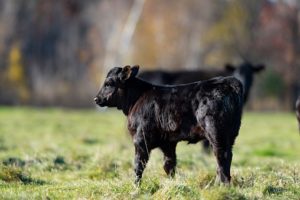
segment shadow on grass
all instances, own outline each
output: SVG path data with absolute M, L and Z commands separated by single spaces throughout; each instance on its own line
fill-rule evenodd
M 46 169 L 46 170 L 51 171 L 57 171 L 55 170 L 64 171 L 74 169 L 74 166 L 67 162 L 64 156 L 59 156 L 61 155 L 57 156 L 53 159 L 52 164 L 49 165 Z
M 91 145 L 97 144 L 101 141 L 97 140 L 99 139 L 93 138 L 85 137 L 87 138 L 82 138 L 82 141 L 84 144 Z
M 18 167 L 24 167 L 26 163 L 25 161 L 19 158 L 15 157 L 10 157 L 8 158 L 4 160 L 3 159 L 3 163 L 2 161 L 3 165 L 7 166 Z
M 5 182 L 19 182 L 25 184 L 44 185 L 46 182 L 42 180 L 38 179 L 34 179 L 30 177 L 30 176 L 26 174 L 19 168 L 15 167 L 1 166 L 0 169 L 0 180 L 4 181 Z
M 277 187 L 270 185 L 269 185 L 265 187 L 263 191 L 263 194 L 266 195 L 271 195 L 276 194 L 274 195 L 279 195 L 288 190 L 282 187 Z

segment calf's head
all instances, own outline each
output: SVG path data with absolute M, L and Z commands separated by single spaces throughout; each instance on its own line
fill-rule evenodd
M 107 75 L 104 81 L 104 83 L 94 100 L 99 106 L 103 107 L 107 106 L 108 107 L 117 107 L 123 96 L 127 83 L 129 80 L 137 75 L 139 68 L 139 66 L 135 66 L 131 67 L 130 66 L 126 66 L 122 68 L 120 67 L 115 67 L 110 70 Z

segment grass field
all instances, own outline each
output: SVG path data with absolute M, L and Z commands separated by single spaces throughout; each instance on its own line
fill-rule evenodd
M 82 110 L 78 111 L 57 109 L 41 109 L 0 107 L 0 199 L 271 199 L 300 199 L 300 139 L 294 114 L 288 113 L 244 113 L 241 130 L 234 147 L 232 170 L 232 183 L 230 187 L 216 186 L 214 184 L 216 163 L 214 157 L 202 153 L 200 145 L 188 145 L 184 142 L 180 143 L 177 148 L 178 165 L 176 178 L 171 179 L 166 176 L 162 168 L 162 154 L 158 150 L 154 150 L 144 174 L 142 185 L 137 189 L 133 184 L 134 177 L 133 164 L 134 149 L 130 138 L 126 130 L 126 119 L 120 111 L 112 111 L 98 112 L 94 110 Z

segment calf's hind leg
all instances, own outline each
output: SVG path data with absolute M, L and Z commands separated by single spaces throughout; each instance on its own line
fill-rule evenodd
M 167 175 L 171 177 L 174 177 L 175 175 L 175 170 L 177 161 L 176 160 L 176 147 L 177 143 L 167 143 L 160 147 L 162 151 L 164 154 L 164 169 Z
M 230 172 L 231 163 L 232 159 L 232 151 L 231 147 L 222 148 L 222 147 L 213 146 L 213 150 L 217 160 L 217 170 L 218 180 L 222 182 L 222 183 L 229 184 L 231 179 Z
M 219 181 L 222 183 L 229 184 L 231 178 L 230 174 L 230 170 L 232 158 L 232 147 L 234 140 L 234 138 L 230 138 L 231 134 L 227 134 L 227 132 L 224 132 L 223 128 L 221 127 L 216 123 L 215 122 L 216 120 L 211 117 L 206 117 L 205 120 L 206 130 L 207 132 L 206 137 L 209 141 L 212 146 L 214 154 L 216 158 L 217 162 L 217 181 Z

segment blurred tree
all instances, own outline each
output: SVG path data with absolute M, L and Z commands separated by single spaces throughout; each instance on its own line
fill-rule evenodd
M 257 17 L 256 16 L 260 9 L 261 1 L 255 0 L 251 1 L 245 0 L 231 0 L 233 1 L 228 1 L 227 5 L 225 5 L 217 22 L 210 27 L 205 34 L 204 41 L 204 48 L 210 49 L 209 50 L 206 56 L 205 63 L 211 65 L 222 65 L 226 62 L 239 59 L 255 60 L 260 56 L 255 55 L 255 51 L 253 51 L 255 43 L 253 41 L 256 35 L 254 30 Z
M 281 75 L 273 70 L 268 70 L 262 75 L 261 80 L 257 81 L 260 83 L 261 90 L 259 91 L 263 93 L 260 94 L 260 96 L 265 97 L 269 97 L 280 98 L 282 97 L 284 93 L 284 89 L 285 85 L 284 81 Z
M 125 59 L 121 58 L 121 61 L 117 61 L 120 57 L 119 49 L 121 44 L 123 44 L 123 41 L 121 41 L 120 36 L 124 29 L 124 24 L 128 18 L 130 9 L 134 7 L 134 0 L 116 0 L 112 1 L 108 0 L 102 0 L 95 3 L 91 4 L 87 8 L 88 18 L 90 26 L 91 26 L 87 36 L 87 45 L 91 52 L 91 57 L 89 66 L 90 68 L 90 76 L 98 85 L 101 78 L 102 78 L 102 74 L 107 72 L 108 69 L 115 65 L 121 65 L 126 61 L 127 52 L 120 56 L 125 56 Z
M 204 55 L 201 40 L 203 34 L 207 26 L 213 21 L 215 14 L 216 1 L 198 0 L 176 1 L 170 3 L 170 1 L 165 1 L 153 0 L 147 2 L 139 23 L 137 27 L 137 33 L 133 43 L 133 47 L 131 50 L 131 59 L 144 66 L 151 68 L 155 68 L 155 67 L 176 69 L 177 68 L 197 68 L 202 66 L 202 55 Z
M 16 33 L 14 37 L 22 41 L 22 52 L 26 69 L 26 73 L 30 81 L 30 85 L 33 95 L 33 101 L 38 104 L 54 104 L 55 101 L 60 104 L 67 104 L 68 96 L 75 90 L 79 90 L 87 91 L 84 85 L 87 70 L 88 60 L 86 59 L 89 53 L 86 46 L 87 42 L 86 37 L 89 25 L 84 16 L 86 7 L 94 0 L 81 1 L 77 0 L 65 0 L 61 1 L 43 0 L 38 1 L 28 0 L 18 1 L 17 18 L 15 25 Z M 80 99 L 79 101 L 72 101 L 73 104 L 82 104 Z M 59 89 L 54 85 L 60 84 Z
M 124 58 L 126 53 L 128 52 L 131 41 L 133 36 L 135 32 L 136 27 L 142 12 L 144 6 L 145 0 L 134 0 L 133 2 L 126 21 L 124 25 L 123 30 L 117 35 L 113 35 L 111 41 L 115 41 L 110 43 L 108 47 L 107 53 L 104 59 L 104 65 L 105 67 L 116 66 L 117 63 L 120 67 L 121 63 L 124 63 Z
M 27 82 L 33 104 L 46 105 L 92 106 L 91 99 L 98 88 L 100 78 L 108 69 L 115 65 L 138 64 L 144 67 L 153 68 L 175 69 L 182 68 L 188 69 L 212 66 L 221 68 L 225 62 L 241 62 L 242 58 L 256 63 L 265 62 L 271 74 L 280 74 L 283 81 L 281 86 L 275 87 L 284 87 L 284 107 L 286 108 L 293 104 L 297 88 L 300 84 L 298 79 L 300 67 L 299 54 L 299 7 L 300 1 L 294 0 L 189 0 L 181 1 L 159 0 L 88 0 L 84 1 L 76 0 L 12 0 L 8 1 L 0 0 L 0 102 L 13 102 L 15 94 L 6 95 L 9 87 L 13 87 L 11 83 Z M 261 76 L 266 87 L 257 87 L 258 89 L 269 88 L 270 92 L 265 93 L 275 98 L 274 92 L 280 92 L 269 85 L 276 83 L 274 76 Z
M 260 15 L 260 23 L 258 27 L 260 32 L 257 43 L 258 45 L 257 51 L 268 58 L 276 71 L 280 73 L 285 83 L 285 88 L 283 96 L 285 109 L 293 109 L 296 98 L 297 90 L 299 86 L 300 62 L 299 58 L 300 52 L 300 39 L 299 41 L 300 33 L 299 25 L 300 9 L 300 2 L 296 1 L 279 1 L 275 3 L 266 1 Z

